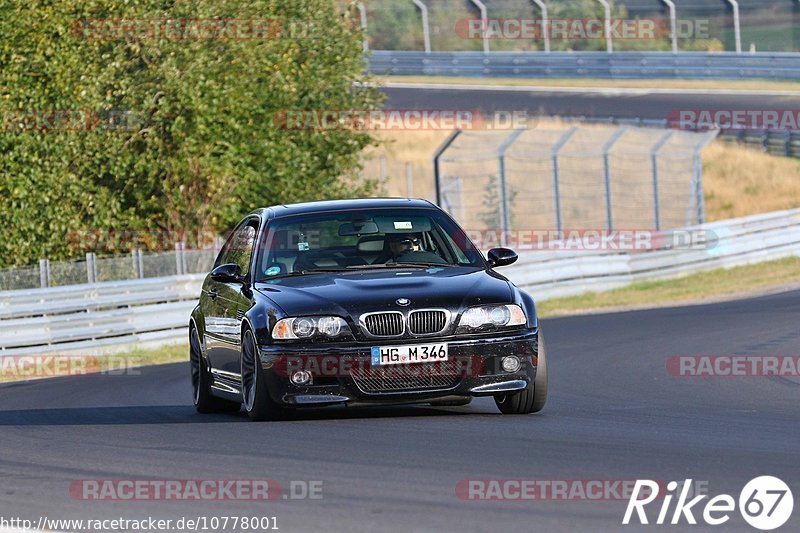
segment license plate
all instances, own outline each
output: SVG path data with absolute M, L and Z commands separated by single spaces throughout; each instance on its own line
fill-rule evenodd
M 445 343 L 441 344 L 415 345 L 391 346 L 371 347 L 371 366 L 391 365 L 421 363 L 444 361 L 448 360 L 448 345 Z

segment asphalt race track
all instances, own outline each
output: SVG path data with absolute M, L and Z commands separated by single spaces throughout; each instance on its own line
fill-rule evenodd
M 551 397 L 540 416 L 501 416 L 488 398 L 460 408 L 406 407 L 356 410 L 340 408 L 312 412 L 289 422 L 251 423 L 244 414 L 203 416 L 195 413 L 190 402 L 187 363 L 143 369 L 140 376 L 88 376 L 0 385 L 0 473 L 0 508 L 21 517 L 77 518 L 219 516 L 277 516 L 280 532 L 331 531 L 559 531 L 656 530 L 652 527 L 620 526 L 627 501 L 465 501 L 456 497 L 455 484 L 464 479 L 625 480 L 644 478 L 667 481 L 689 478 L 706 481 L 711 496 L 726 492 L 737 498 L 745 482 L 759 475 L 776 475 L 797 490 L 800 486 L 800 379 L 767 377 L 731 378 L 673 377 L 665 369 L 669 355 L 729 354 L 797 354 L 800 343 L 800 291 L 699 306 L 553 319 L 544 322 L 549 350 Z M 322 500 L 278 500 L 273 502 L 87 501 L 70 497 L 69 486 L 77 479 L 274 479 L 286 486 L 292 480 L 323 480 Z M 736 511 L 724 527 L 694 526 L 692 531 L 753 531 Z M 798 507 L 783 531 L 800 530 Z M 648 507 L 651 522 L 659 507 Z M 689 530 L 685 522 L 670 530 Z
M 632 90 L 597 90 L 576 88 L 570 91 L 557 91 L 545 89 L 522 89 L 502 90 L 458 88 L 429 88 L 418 87 L 385 87 L 381 90 L 388 96 L 385 109 L 463 110 L 479 110 L 488 114 L 500 111 L 525 111 L 530 116 L 569 116 L 663 119 L 680 110 L 779 110 L 796 108 L 798 98 L 797 93 L 760 94 L 747 92 L 739 93 L 728 91 L 721 94 L 716 92 L 662 91 L 642 89 Z

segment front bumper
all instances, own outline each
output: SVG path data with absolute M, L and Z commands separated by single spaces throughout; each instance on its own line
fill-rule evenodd
M 356 405 L 418 403 L 434 400 L 487 396 L 526 389 L 536 377 L 538 346 L 538 330 L 525 330 L 512 333 L 454 338 L 428 339 L 410 339 L 402 341 L 390 341 L 391 345 L 433 343 L 447 343 L 449 352 L 448 364 L 429 364 L 399 365 L 374 369 L 370 367 L 371 347 L 381 342 L 322 343 L 311 345 L 270 345 L 260 347 L 261 362 L 270 395 L 275 403 L 296 407 L 338 404 Z M 312 373 L 312 383 L 307 385 L 294 385 L 288 377 L 299 369 Z M 511 355 L 517 356 L 522 364 L 517 372 L 507 372 L 502 369 L 501 358 Z M 379 380 L 375 378 L 376 372 L 385 372 Z

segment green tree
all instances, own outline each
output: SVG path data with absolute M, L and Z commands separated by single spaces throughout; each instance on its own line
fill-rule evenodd
M 356 82 L 365 81 L 360 32 L 351 12 L 338 10 L 332 0 L 230 0 L 226 1 L 102 0 L 0 0 L 0 217 L 0 265 L 31 263 L 40 257 L 63 258 L 79 253 L 67 237 L 72 229 L 224 231 L 249 210 L 262 205 L 366 194 L 372 185 L 356 179 L 361 150 L 373 142 L 366 132 L 347 130 L 287 130 L 274 118 L 287 110 L 366 110 L 379 106 L 379 93 L 370 89 L 353 89 Z M 229 33 L 215 38 L 141 38 L 99 34 L 87 19 L 166 19 L 279 21 L 281 31 L 247 39 Z M 99 127 L 67 131 L 54 125 L 58 112 L 72 111 L 105 116 L 116 111 L 131 112 L 130 128 Z M 30 127 L 30 116 L 43 121 Z

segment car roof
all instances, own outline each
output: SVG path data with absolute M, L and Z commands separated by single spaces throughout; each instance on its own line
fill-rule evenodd
M 298 203 L 273 206 L 256 210 L 253 214 L 269 217 L 270 212 L 274 218 L 294 215 L 344 210 L 380 208 L 437 208 L 433 203 L 424 199 L 400 198 L 363 198 L 361 199 L 349 199 Z

